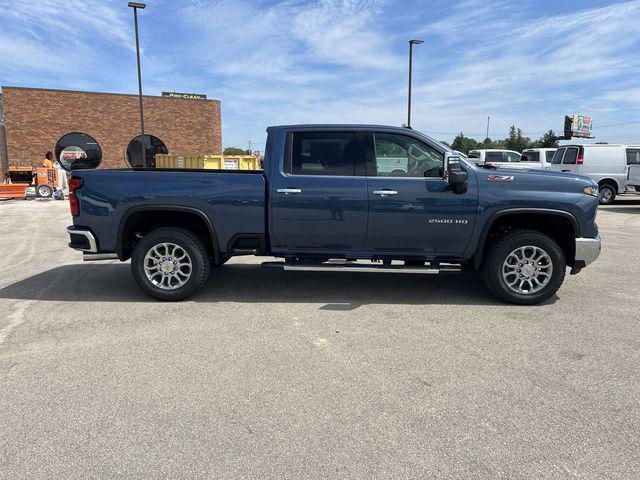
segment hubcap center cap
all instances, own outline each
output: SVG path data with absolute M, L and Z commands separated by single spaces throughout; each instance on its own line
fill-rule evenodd
M 168 273 L 172 272 L 174 269 L 174 264 L 170 261 L 166 261 L 161 264 L 161 268 L 163 272 Z
M 527 265 L 525 265 L 522 269 L 522 273 L 526 276 L 528 277 L 534 275 L 535 273 L 535 268 L 533 265 L 529 264 Z

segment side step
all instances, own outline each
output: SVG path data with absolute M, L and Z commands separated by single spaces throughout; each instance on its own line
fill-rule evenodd
M 325 272 L 351 272 L 374 273 L 392 273 L 415 274 L 428 274 L 451 273 L 461 272 L 461 267 L 450 265 L 440 266 L 436 268 L 432 267 L 420 267 L 399 265 L 383 266 L 385 265 L 375 266 L 367 264 L 359 264 L 354 262 L 334 263 L 328 262 L 320 264 L 294 264 L 282 262 L 263 262 L 261 267 L 271 269 L 278 269 L 286 271 Z
M 94 261 L 113 260 L 117 260 L 119 256 L 115 253 L 91 253 L 83 252 L 83 261 Z

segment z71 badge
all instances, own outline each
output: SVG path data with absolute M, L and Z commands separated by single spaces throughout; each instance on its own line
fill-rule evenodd
M 489 181 L 500 182 L 511 182 L 514 180 L 514 176 L 504 175 L 489 175 L 488 178 Z

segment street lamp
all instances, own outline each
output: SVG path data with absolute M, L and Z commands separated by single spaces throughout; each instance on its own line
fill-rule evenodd
M 411 128 L 411 106 L 412 84 L 412 51 L 413 45 L 419 45 L 425 42 L 421 40 L 414 39 L 409 41 L 409 65 L 408 88 L 408 107 L 407 128 Z
M 140 113 L 141 142 L 142 162 L 142 167 L 146 169 L 146 153 L 144 131 L 143 99 L 142 94 L 141 66 L 140 57 L 137 10 L 145 8 L 147 4 L 135 2 L 129 2 L 128 6 L 132 8 L 134 13 L 135 38 L 136 42 L 137 67 Z

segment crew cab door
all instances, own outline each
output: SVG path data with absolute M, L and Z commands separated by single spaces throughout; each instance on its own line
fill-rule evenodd
M 640 147 L 638 148 L 627 148 L 626 152 L 628 169 L 628 184 L 635 186 L 640 186 Z
M 443 178 L 444 153 L 413 135 L 380 131 L 366 134 L 371 158 L 367 164 L 369 207 L 369 221 L 365 249 L 381 255 L 415 256 L 428 258 L 442 254 L 461 255 L 468 245 L 474 226 L 476 216 L 478 196 L 477 184 L 473 171 L 469 168 L 468 192 L 457 195 Z
M 364 168 L 363 131 L 287 131 L 284 143 L 284 158 L 277 169 L 273 168 L 269 179 L 270 199 L 269 227 L 273 253 L 289 255 L 307 253 L 312 254 L 347 253 L 362 250 L 365 241 L 367 221 L 367 182 Z

